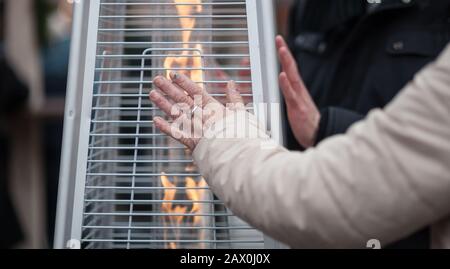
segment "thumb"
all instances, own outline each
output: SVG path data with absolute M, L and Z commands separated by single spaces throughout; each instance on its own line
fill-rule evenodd
M 227 96 L 228 102 L 233 108 L 237 108 L 240 109 L 244 108 L 244 101 L 241 95 L 236 86 L 236 83 L 232 80 L 228 82 L 227 87 Z

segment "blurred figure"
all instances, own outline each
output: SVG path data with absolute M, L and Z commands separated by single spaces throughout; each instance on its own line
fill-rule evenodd
M 18 109 L 21 103 L 14 101 L 17 95 L 21 93 L 19 79 L 29 88 L 28 103 L 20 115 L 14 111 L 15 120 L 2 124 L 7 128 L 9 141 L 4 143 L 0 152 L 3 167 L 8 160 L 10 171 L 1 170 L 1 177 L 8 172 L 11 194 L 23 231 L 23 238 L 19 245 L 9 245 L 5 247 L 32 248 L 40 248 L 51 245 L 55 214 L 61 144 L 64 98 L 66 86 L 70 42 L 71 14 L 72 5 L 68 1 L 52 0 L 0 0 L 1 12 L 4 18 L 0 24 L 0 28 L 4 35 L 5 51 L 4 55 L 11 67 L 5 68 L 2 60 L 2 90 L 0 94 L 1 111 L 11 107 Z M 9 236 L 19 239 L 17 231 L 19 226 L 13 215 L 8 217 L 1 212 L 2 219 L 8 219 L 4 223 L 13 223 L 15 228 L 10 228 Z M 1 194 L 1 204 L 9 196 Z M 6 185 L 2 182 L 0 190 L 6 189 Z
M 294 149 L 302 149 L 312 147 L 328 137 L 346 132 L 352 124 L 364 118 L 371 109 L 386 106 L 422 67 L 436 58 L 450 39 L 449 17 L 450 13 L 450 0 L 414 0 L 408 1 L 394 0 L 376 1 L 346 0 L 301 0 L 296 2 L 292 15 L 290 45 L 297 60 L 303 81 L 293 86 L 298 91 L 304 91 L 312 97 L 304 98 L 294 107 L 287 105 L 288 116 L 292 126 L 298 126 L 298 129 L 292 129 L 289 136 L 289 148 Z M 429 248 L 429 232 L 425 231 L 416 236 L 397 245 L 402 248 Z M 281 85 L 286 85 L 286 76 L 280 76 Z
M 2 32 L 2 42 L 4 46 L 4 57 L 8 67 L 3 70 L 11 70 L 2 75 L 3 90 L 14 95 L 20 94 L 22 86 L 13 86 L 25 84 L 29 98 L 20 102 L 15 102 L 10 98 L 1 99 L 8 105 L 14 107 L 14 110 L 8 112 L 2 124 L 3 129 L 8 139 L 6 152 L 1 152 L 7 156 L 7 162 L 8 188 L 20 225 L 23 230 L 23 240 L 7 247 L 20 248 L 41 248 L 46 246 L 45 237 L 46 233 L 45 229 L 44 192 L 45 185 L 43 181 L 41 165 L 42 159 L 40 137 L 40 114 L 44 105 L 44 100 L 37 39 L 36 4 L 40 1 L 18 0 L 1 0 L 1 14 L 2 19 L 0 27 Z M 12 236 L 19 226 L 9 230 L 8 236 Z
M 53 10 L 45 18 L 43 28 L 47 31 L 44 35 L 47 39 L 43 41 L 42 60 L 45 82 L 45 90 L 47 98 L 58 99 L 65 98 L 69 60 L 70 48 L 70 37 L 72 21 L 72 5 L 65 1 L 49 1 Z M 49 245 L 53 244 L 54 225 L 55 221 L 59 175 L 60 159 L 62 143 L 63 121 L 63 117 L 54 117 L 47 119 L 44 123 L 44 142 L 45 166 L 47 185 L 47 209 L 48 237 Z
M 0 44 L 0 132 L 0 221 L 0 230 L 5 231 L 0 240 L 0 249 L 11 248 L 15 246 L 19 241 L 23 239 L 23 233 L 20 226 L 16 212 L 12 205 L 9 186 L 9 163 L 8 159 L 10 154 L 9 143 L 9 139 L 7 134 L 7 130 L 2 129 L 5 120 L 11 113 L 19 111 L 23 107 L 26 102 L 28 90 L 20 81 L 10 67 L 4 57 L 4 54 Z

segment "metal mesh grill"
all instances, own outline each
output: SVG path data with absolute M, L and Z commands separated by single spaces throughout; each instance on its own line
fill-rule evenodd
M 160 133 L 153 125 L 153 116 L 164 116 L 148 99 L 148 93 L 153 86 L 151 79 L 157 75 L 166 75 L 171 69 L 186 74 L 219 99 L 224 97 L 224 88 L 227 81 L 233 78 L 240 86 L 248 102 L 252 101 L 246 2 L 226 0 L 176 0 L 118 1 L 106 0 L 100 2 L 94 89 L 92 106 L 82 232 L 82 247 L 88 248 L 264 248 L 264 236 L 231 214 L 209 189 L 197 170 L 187 149 L 175 141 Z

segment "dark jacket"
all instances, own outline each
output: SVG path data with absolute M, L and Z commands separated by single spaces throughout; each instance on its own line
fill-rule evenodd
M 0 229 L 3 233 L 0 239 L 0 249 L 8 248 L 12 247 L 21 240 L 23 236 L 19 222 L 11 201 L 9 193 L 8 178 L 8 164 L 9 152 L 8 139 L 7 135 L 3 133 L 0 127 L 0 221 Z M 4 58 L 0 47 L 0 123 L 2 123 L 3 118 L 20 109 L 25 103 L 28 93 L 27 89 L 19 80 Z
M 0 217 L 1 221 L 0 226 L 0 230 L 2 231 L 2 235 L 0 241 L 0 249 L 7 249 L 12 247 L 20 241 L 23 237 L 23 235 L 19 224 L 18 219 L 13 207 L 9 193 L 9 188 L 7 183 L 8 165 L 8 150 L 7 141 L 0 133 Z
M 291 21 L 291 33 L 290 44 L 299 64 L 299 68 L 306 85 L 322 114 L 317 142 L 333 135 L 343 133 L 354 123 L 364 118 L 371 109 L 383 107 L 393 99 L 397 94 L 414 76 L 422 68 L 436 58 L 450 40 L 450 0 L 385 0 L 369 12 L 367 1 L 359 0 L 306 0 L 297 2 Z M 413 240 L 413 247 L 423 247 L 427 237 L 422 232 L 420 240 Z M 291 149 L 301 149 L 290 131 L 288 141 Z M 404 244 L 399 247 L 410 247 L 412 244 Z

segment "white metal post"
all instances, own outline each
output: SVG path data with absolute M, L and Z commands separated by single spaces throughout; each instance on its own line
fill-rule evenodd
M 63 138 L 61 156 L 60 173 L 55 231 L 54 242 L 54 248 L 61 249 L 66 247 L 66 243 L 70 238 L 72 212 L 74 197 L 74 189 L 78 144 L 74 141 L 78 141 L 79 133 L 79 112 L 81 108 L 82 85 L 84 70 L 84 63 L 87 23 L 86 17 L 89 13 L 89 5 L 84 1 L 75 1 L 73 9 L 73 21 L 68 76 Z

